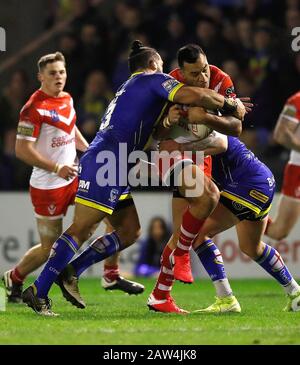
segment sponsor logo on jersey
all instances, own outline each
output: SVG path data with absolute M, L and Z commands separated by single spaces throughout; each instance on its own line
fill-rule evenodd
M 232 201 L 232 206 L 233 206 L 235 210 L 240 211 L 244 209 L 245 207 L 241 204 L 235 201 Z
M 180 83 L 177 80 L 173 79 L 170 79 L 166 80 L 166 81 L 162 83 L 162 85 L 167 92 L 169 93 Z
M 88 191 L 90 187 L 90 181 L 80 180 L 79 183 L 79 189 L 81 190 Z
M 51 143 L 51 147 L 54 148 L 64 146 L 73 143 L 75 143 L 75 137 L 70 138 L 69 139 L 67 135 L 59 137 L 53 137 Z
M 60 121 L 59 116 L 56 110 L 54 109 L 53 109 L 49 111 L 51 120 L 54 122 L 56 122 Z

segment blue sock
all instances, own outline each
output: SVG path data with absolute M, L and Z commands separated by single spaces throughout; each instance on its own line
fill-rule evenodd
M 212 280 L 215 287 L 217 296 L 220 298 L 231 296 L 233 295 L 233 293 L 226 275 L 225 268 L 224 268 L 222 255 L 217 247 L 211 239 L 205 241 L 195 250 L 203 266 Z
M 274 248 L 266 244 L 263 253 L 259 258 L 255 260 L 258 264 L 272 276 L 282 285 L 285 286 L 291 282 L 293 278 L 288 269 L 285 265 L 281 256 Z
M 93 241 L 75 260 L 71 262 L 71 263 L 74 268 L 76 272 L 78 278 L 87 268 L 96 263 L 101 261 L 117 252 L 121 250 L 126 247 L 123 247 L 118 236 L 114 231 L 112 233 L 102 236 Z
M 226 278 L 226 274 L 224 266 L 222 257 L 220 251 L 211 239 L 209 239 L 202 243 L 195 251 L 199 258 L 201 262 L 213 282 L 214 281 L 224 279 Z
M 37 290 L 36 295 L 40 298 L 46 298 L 51 287 L 57 277 L 60 273 L 65 267 L 76 253 L 79 248 L 77 244 L 70 235 L 64 233 L 59 237 L 53 245 L 48 261 L 45 266 L 43 270 L 34 283 Z

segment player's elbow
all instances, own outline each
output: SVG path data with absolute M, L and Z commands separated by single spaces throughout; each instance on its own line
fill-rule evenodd
M 234 130 L 233 129 L 234 135 L 234 137 L 239 137 L 241 135 L 242 131 L 242 124 L 240 120 L 238 123 L 235 123 Z
M 26 153 L 24 149 L 24 147 L 17 139 L 15 146 L 15 154 L 17 158 L 23 161 L 25 161 L 25 157 Z

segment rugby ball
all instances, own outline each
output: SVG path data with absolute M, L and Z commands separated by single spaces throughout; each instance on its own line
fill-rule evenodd
M 211 132 L 212 134 L 213 129 L 202 124 L 188 124 L 188 128 L 192 134 L 196 136 L 199 140 L 205 139 Z

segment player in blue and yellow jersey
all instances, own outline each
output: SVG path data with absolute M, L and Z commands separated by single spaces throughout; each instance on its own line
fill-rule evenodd
M 216 234 L 236 225 L 241 250 L 257 262 L 283 286 L 288 296 L 287 310 L 299 310 L 297 305 L 300 301 L 300 288 L 289 272 L 280 255 L 275 249 L 262 242 L 262 237 L 264 233 L 275 188 L 275 182 L 272 172 L 250 151 L 237 138 L 214 133 L 203 140 L 184 143 L 171 139 L 160 142 L 160 149 L 170 152 L 175 151 L 204 151 L 206 155 L 214 155 L 212 165 L 212 175 L 220 190 L 220 200 L 214 211 L 206 220 L 193 243 L 193 247 L 196 251 L 203 265 L 212 279 L 217 292 L 217 302 L 203 311 L 210 312 L 240 312 L 240 306 L 233 294 L 225 272 L 220 252 L 210 238 Z M 176 251 L 182 216 L 189 203 L 182 194 L 176 190 L 173 199 L 173 234 L 164 251 L 171 252 L 172 264 L 166 268 L 167 260 L 162 261 L 162 268 L 154 290 L 150 296 L 147 303 L 150 308 L 157 311 L 183 313 L 176 305 L 170 306 L 168 302 L 177 264 Z M 188 45 L 181 48 L 178 53 L 178 61 L 182 73 L 188 76 L 184 79 L 188 85 L 195 85 L 212 85 L 211 75 L 208 74 L 208 63 L 205 55 L 198 45 Z M 205 125 L 207 112 L 201 108 L 191 107 L 188 111 L 188 116 L 191 122 L 203 120 Z M 218 72 L 226 83 L 225 92 L 234 93 L 234 88 L 229 76 L 220 70 Z M 171 122 L 176 114 L 170 108 L 168 117 Z M 181 266 L 180 270 L 189 270 L 188 266 Z M 223 85 L 218 81 L 218 88 Z
M 51 309 L 48 293 L 53 283 L 58 282 L 66 299 L 82 309 L 85 305 L 81 298 L 76 284 L 81 273 L 92 264 L 99 262 L 134 243 L 139 235 L 140 225 L 136 209 L 133 203 L 127 204 L 129 190 L 127 183 L 127 172 L 135 164 L 128 161 L 128 156 L 130 152 L 143 149 L 151 135 L 155 123 L 163 112 L 167 101 L 178 103 L 198 105 L 211 110 L 221 109 L 242 119 L 245 113 L 245 109 L 243 105 L 218 94 L 216 91 L 187 86 L 168 75 L 162 73 L 163 60 L 154 48 L 145 47 L 138 41 L 134 41 L 129 58 L 129 65 L 132 75 L 119 89 L 103 116 L 100 130 L 86 152 L 81 159 L 79 169 L 79 187 L 76 199 L 74 220 L 70 227 L 57 239 L 52 248 L 52 252 L 43 270 L 34 283 L 23 292 L 23 301 L 37 313 L 43 315 L 51 316 L 55 315 Z M 106 216 L 115 230 L 111 233 L 97 239 L 89 246 L 69 266 L 68 264 L 81 246 L 88 238 L 95 225 L 102 221 Z M 63 269 L 64 274 L 57 278 Z M 68 271 L 64 269 L 68 265 Z

